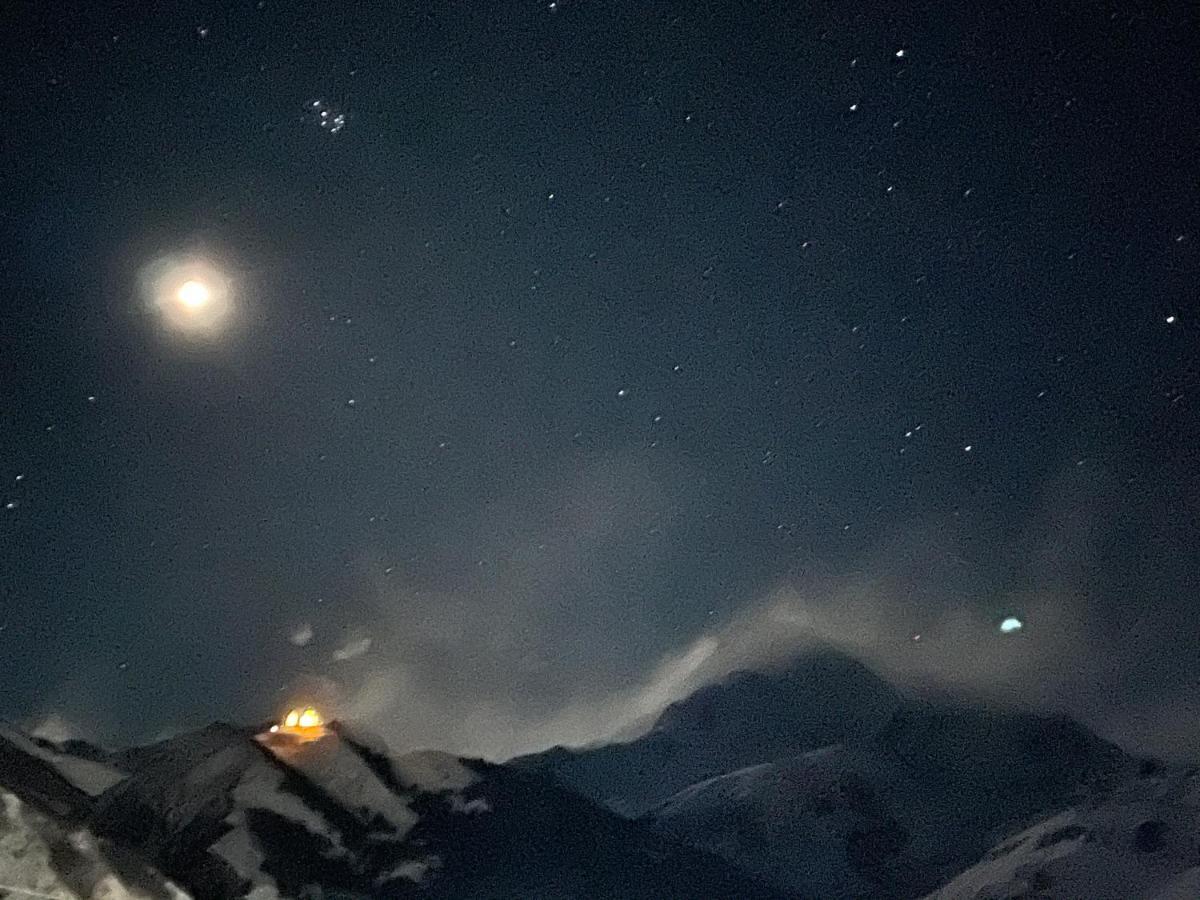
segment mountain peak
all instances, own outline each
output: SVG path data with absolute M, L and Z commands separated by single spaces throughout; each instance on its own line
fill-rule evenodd
M 867 743 L 883 728 L 902 702 L 896 690 L 861 662 L 833 648 L 819 647 L 764 671 L 738 670 L 667 707 L 648 733 L 627 743 L 576 751 L 557 749 L 519 759 L 518 765 L 551 770 L 567 785 L 625 815 L 641 815 L 688 785 L 729 771 L 831 745 Z
M 898 695 L 894 688 L 859 660 L 830 647 L 819 647 L 763 670 L 736 670 L 664 709 L 652 730 L 677 735 L 695 729 L 707 731 L 725 721 L 748 740 L 763 729 L 765 714 L 786 716 L 782 723 L 775 721 L 768 724 L 772 730 L 789 732 L 789 740 L 806 731 L 813 734 L 807 742 L 813 747 L 863 737 L 877 729 L 897 705 Z M 829 732 L 830 739 L 826 741 L 821 732 Z M 858 720 L 848 723 L 847 715 Z

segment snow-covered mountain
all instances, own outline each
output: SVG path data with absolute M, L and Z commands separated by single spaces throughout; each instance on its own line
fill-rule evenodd
M 922 699 L 896 691 L 864 666 L 830 650 L 798 658 L 788 667 L 773 672 L 737 673 L 667 709 L 649 733 L 627 744 L 574 750 L 560 748 L 516 761 L 520 765 L 553 772 L 563 784 L 623 813 L 636 815 L 670 837 L 717 854 L 789 892 L 825 898 L 911 898 L 925 893 L 968 866 L 1003 836 L 1118 782 L 1137 765 L 1122 752 L 1068 719 L 995 711 Z
M 776 762 L 749 767 L 692 785 L 647 814 L 646 819 L 664 833 L 719 854 L 796 893 L 821 898 L 913 896 L 918 892 L 910 879 L 927 867 L 924 858 L 934 849 L 914 820 L 926 818 L 903 804 L 911 792 L 905 788 L 903 766 L 881 754 L 832 747 Z
M 771 671 L 739 671 L 668 707 L 648 733 L 630 742 L 579 750 L 560 747 L 511 761 L 522 767 L 552 772 L 562 783 L 625 815 L 642 815 L 693 783 L 761 763 L 784 758 L 835 744 L 863 743 L 883 728 L 901 704 L 901 697 L 890 685 L 858 661 L 834 651 L 818 651 L 799 657 L 786 667 Z
M 350 898 L 671 898 L 780 897 L 720 859 L 675 843 L 640 823 L 625 820 L 538 774 L 430 752 L 391 758 L 368 738 L 336 727 L 321 739 L 302 742 L 261 730 L 216 725 L 145 748 L 110 756 L 111 766 L 58 753 L 8 728 L 0 738 L 0 787 L 45 829 L 96 845 L 99 860 L 126 860 L 125 871 L 162 872 L 198 900 L 319 896 Z M 40 885 L 68 881 L 54 853 L 46 853 Z M 66 778 L 83 761 L 92 766 L 87 790 Z M 0 883 L 38 892 L 35 886 L 4 881 L 15 864 L 0 860 Z M 152 897 L 166 897 L 160 875 Z
M 124 778 L 124 773 L 115 767 L 93 758 L 82 757 L 44 741 L 39 741 L 0 721 L 0 771 L 10 772 L 10 778 L 22 781 L 29 790 L 39 787 L 44 802 L 57 812 L 67 812 L 76 807 L 88 805 L 85 797 L 95 797 Z
M 1200 771 L 1194 768 L 1157 771 L 1147 765 L 1139 777 L 1131 778 L 1117 788 L 1048 818 L 999 844 L 976 864 L 928 896 L 925 900 L 1072 900 L 1195 900 L 1200 897 Z
M 735 674 L 668 708 L 648 734 L 629 743 L 579 750 L 557 749 L 500 765 L 424 751 L 395 757 L 365 734 L 335 724 L 314 739 L 218 724 L 153 745 L 111 753 L 83 744 L 53 744 L 0 725 L 0 895 L 54 897 L 219 900 L 293 898 L 690 898 L 760 898 L 1010 900 L 1179 900 L 1200 898 L 1200 774 L 1134 759 L 1069 720 L 935 702 L 898 692 L 861 664 L 823 651 L 771 672 Z
M 1114 782 L 1131 769 L 1121 753 L 1067 720 L 918 706 L 898 713 L 884 730 L 858 747 L 836 746 L 744 769 L 691 786 L 650 812 L 646 818 L 665 834 L 719 854 L 790 891 L 825 898 L 912 898 L 959 872 L 999 837 L 1037 814 L 1057 810 Z
M 87 826 L 87 818 L 97 796 L 124 779 L 126 774 L 94 758 L 76 756 L 0 723 L 0 896 L 52 898 L 56 900 L 87 900 L 188 900 L 188 896 L 135 853 L 129 853 L 96 836 Z
M 189 900 L 188 895 L 148 867 L 128 858 L 112 859 L 112 848 L 105 848 L 87 829 L 72 827 L 24 802 L 12 793 L 0 788 L 0 896 L 20 899 L 24 897 L 49 898 L 53 900 L 90 900 L 95 897 L 110 900 Z

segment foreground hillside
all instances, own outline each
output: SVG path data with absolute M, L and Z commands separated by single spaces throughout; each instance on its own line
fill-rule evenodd
M 1154 771 L 1149 768 L 1111 792 L 1069 808 L 1000 843 L 976 864 L 930 895 L 926 900 L 972 900 L 1022 898 L 1077 898 L 1089 900 L 1195 900 L 1200 897 L 1200 772 L 1194 769 Z
M 112 759 L 127 770 L 92 765 L 102 776 L 91 793 L 72 784 L 65 776 L 80 760 L 36 745 L 10 730 L 0 737 L 0 754 L 11 763 L 0 772 L 0 785 L 42 829 L 92 842 L 97 865 L 124 871 L 122 884 L 147 882 L 143 872 L 160 872 L 198 900 L 220 900 L 251 895 L 255 898 L 325 896 L 369 898 L 671 898 L 780 897 L 715 857 L 674 843 L 536 775 L 437 753 L 410 754 L 394 759 L 343 730 L 307 743 L 257 739 L 253 731 L 217 725 Z M 71 884 L 75 874 L 55 853 L 46 852 L 37 885 Z M 161 875 L 145 889 L 145 896 L 174 897 Z M 5 877 L 35 878 L 9 861 Z M 87 890 L 60 896 L 92 896 Z

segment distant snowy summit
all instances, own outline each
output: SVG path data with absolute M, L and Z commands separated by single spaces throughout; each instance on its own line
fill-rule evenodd
M 668 708 L 648 733 L 627 743 L 582 749 L 557 748 L 513 761 L 517 765 L 550 772 L 566 785 L 681 842 L 715 853 L 793 896 L 839 900 L 920 898 L 975 864 L 999 840 L 1047 816 L 1100 797 L 1138 777 L 1139 762 L 1071 720 L 929 700 L 896 689 L 860 663 L 834 651 L 809 653 L 768 672 L 736 672 Z M 1070 900 L 1071 895 L 1051 893 L 1054 900 Z

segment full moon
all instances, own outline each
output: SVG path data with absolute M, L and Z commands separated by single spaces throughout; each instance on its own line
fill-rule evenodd
M 197 254 L 171 254 L 146 263 L 139 274 L 141 293 L 148 308 L 157 314 L 160 324 L 168 331 L 186 338 L 211 340 L 222 334 L 230 323 L 233 310 L 233 286 L 231 280 L 219 264 L 209 257 Z
M 180 287 L 178 293 L 178 298 L 186 307 L 197 309 L 204 306 L 210 300 L 210 292 L 206 285 L 199 281 L 189 280 Z

